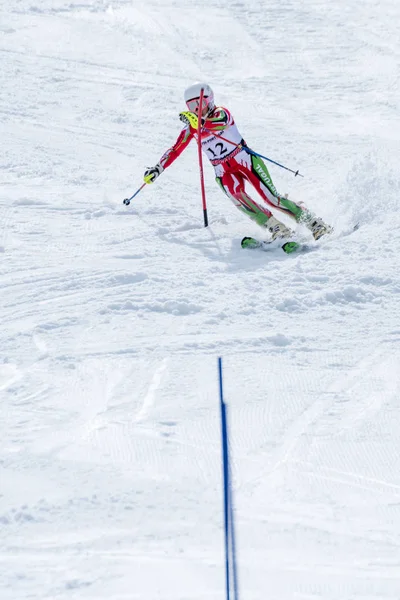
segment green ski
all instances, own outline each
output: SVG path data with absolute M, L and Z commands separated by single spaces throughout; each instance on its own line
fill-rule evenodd
M 241 242 L 241 247 L 247 249 L 256 249 L 258 248 L 265 251 L 269 251 L 273 249 L 271 246 L 272 241 L 263 241 L 250 237 L 244 237 Z M 287 241 L 280 247 L 285 253 L 289 254 L 298 251 L 302 249 L 303 245 L 293 241 Z

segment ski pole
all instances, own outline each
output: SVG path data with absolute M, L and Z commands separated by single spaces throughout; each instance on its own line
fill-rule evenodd
M 299 173 L 299 170 L 295 171 L 271 159 L 252 150 L 246 146 L 246 150 L 251 154 L 262 158 L 294 174 L 296 176 L 304 177 L 303 175 Z
M 143 188 L 146 184 L 146 182 L 139 187 L 139 188 L 130 198 L 126 198 L 123 200 L 123 204 L 125 205 L 129 205 L 131 201 Z
M 249 153 L 253 155 L 258 156 L 290 172 L 294 173 L 295 176 L 300 175 L 298 176 L 305 177 L 299 173 L 299 170 L 295 171 L 271 159 L 252 150 L 248 146 L 244 146 L 241 144 L 237 144 L 232 141 L 227 139 L 220 135 L 216 136 L 222 140 L 226 142 L 235 146 L 240 149 L 246 149 Z M 206 129 L 204 129 L 207 133 L 214 134 Z

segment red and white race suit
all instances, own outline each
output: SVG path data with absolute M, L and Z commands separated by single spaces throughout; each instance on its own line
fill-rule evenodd
M 203 153 L 207 156 L 214 167 L 217 182 L 221 185 L 222 189 L 238 208 L 247 214 L 260 225 L 265 225 L 272 214 L 266 205 L 274 206 L 299 221 L 303 213 L 303 208 L 279 194 L 274 185 L 265 164 L 261 158 L 250 153 L 237 127 L 231 114 L 226 108 L 216 107 L 206 119 L 201 130 L 201 141 Z M 194 137 L 197 141 L 198 133 L 190 124 L 183 128 L 174 145 L 166 151 L 160 160 L 160 164 L 165 168 L 169 167 L 188 145 Z M 265 204 L 258 204 L 246 193 L 245 186 L 247 180 L 258 192 Z

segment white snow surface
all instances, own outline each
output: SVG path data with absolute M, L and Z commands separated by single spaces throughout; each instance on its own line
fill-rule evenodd
M 0 322 L 0 599 L 216 600 L 224 597 L 222 506 L 217 358 L 223 356 L 226 399 L 229 411 L 236 511 L 240 594 L 243 600 L 368 600 L 400 598 L 400 287 L 399 271 L 400 217 L 399 4 L 397 0 L 286 1 L 112 0 L 8 0 L 0 5 Z M 232 205 L 214 182 L 212 167 L 204 165 L 210 227 L 203 227 L 196 145 L 191 145 L 175 164 L 124 208 L 121 202 L 141 185 L 144 168 L 157 162 L 179 133 L 184 88 L 201 79 L 213 85 L 218 103 L 228 106 L 249 146 L 305 174 L 302 179 L 271 165 L 270 171 L 277 188 L 309 206 L 336 228 L 332 237 L 311 253 L 289 256 L 240 250 L 240 238 L 263 232 Z M 360 230 L 347 235 L 357 221 Z

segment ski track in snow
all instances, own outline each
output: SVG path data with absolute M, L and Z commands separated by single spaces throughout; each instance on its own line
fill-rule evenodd
M 223 570 L 217 356 L 224 356 L 224 379 L 230 419 L 241 594 L 248 599 L 391 599 L 399 597 L 400 545 L 400 471 L 398 402 L 400 395 L 400 285 L 397 250 L 400 240 L 398 154 L 399 82 L 398 3 L 391 0 L 382 3 L 294 4 L 215 1 L 206 8 L 198 2 L 153 0 L 139 4 L 122 0 L 81 2 L 12 0 L 0 9 L 0 119 L 2 148 L 0 210 L 0 599 L 216 599 L 223 593 Z M 336 227 L 332 239 L 306 255 L 241 252 L 240 240 L 245 234 L 260 237 L 260 230 L 237 211 L 221 193 L 207 164 L 205 170 L 210 227 L 203 229 L 195 145 L 126 208 L 121 200 L 139 187 L 144 167 L 157 161 L 179 134 L 183 89 L 197 79 L 210 81 L 220 102 L 230 107 L 249 146 L 306 174 L 302 180 L 271 166 L 275 186 L 307 204 Z M 356 221 L 360 229 L 343 236 Z

